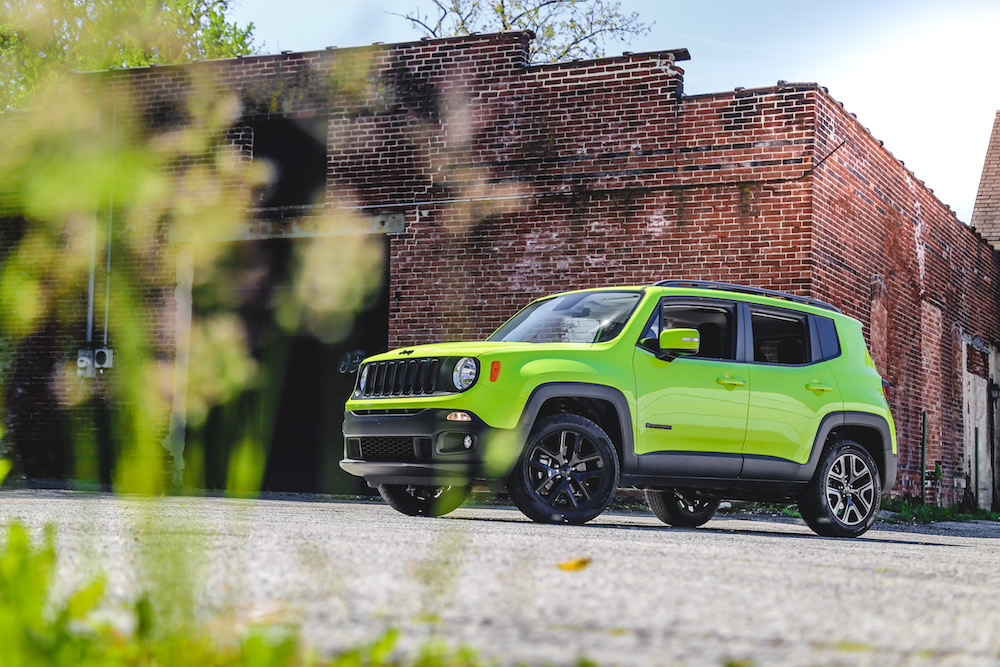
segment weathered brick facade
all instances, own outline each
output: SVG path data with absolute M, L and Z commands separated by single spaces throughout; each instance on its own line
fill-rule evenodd
M 863 322 L 880 372 L 894 384 L 892 402 L 900 445 L 899 492 L 919 496 L 922 426 L 927 415 L 926 469 L 942 473 L 927 489 L 929 499 L 949 503 L 961 500 L 968 471 L 970 411 L 962 390 L 966 376 L 993 379 L 1000 328 L 1000 264 L 992 247 L 967 226 L 818 85 L 779 82 L 775 87 L 693 96 L 683 95 L 683 49 L 545 66 L 526 66 L 528 33 L 503 33 L 366 48 L 242 58 L 191 65 L 109 73 L 133 95 L 144 96 L 151 116 L 169 115 L 188 88 L 191 69 L 207 74 L 212 86 L 233 88 L 243 104 L 243 117 L 227 136 L 244 160 L 253 154 L 254 123 L 279 118 L 328 120 L 325 206 L 362 210 L 378 221 L 401 220 L 389 233 L 389 343 L 393 346 L 447 339 L 482 338 L 530 299 L 557 290 L 685 277 L 743 283 L 812 296 L 832 303 Z M 311 208 L 259 211 L 247 231 L 254 236 L 308 235 Z M 344 71 L 367 72 L 360 85 Z

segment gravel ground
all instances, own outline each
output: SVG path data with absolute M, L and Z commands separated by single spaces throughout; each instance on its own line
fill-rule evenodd
M 39 532 L 47 522 L 59 525 L 59 590 L 65 592 L 103 570 L 110 584 L 104 614 L 125 625 L 129 617 L 116 611 L 139 594 L 139 580 L 162 584 L 177 611 L 223 627 L 241 627 L 252 621 L 296 620 L 306 641 L 327 655 L 373 638 L 390 627 L 401 630 L 400 651 L 414 652 L 430 638 L 442 638 L 451 646 L 467 645 L 500 664 L 573 664 L 582 656 L 602 665 L 721 665 L 736 659 L 758 664 L 1000 665 L 1000 523 L 983 522 L 896 526 L 881 523 L 858 540 L 818 538 L 800 520 L 745 512 L 717 517 L 698 530 L 668 528 L 644 511 L 608 512 L 584 527 L 533 524 L 510 506 L 467 506 L 442 519 L 402 517 L 379 501 L 292 497 L 247 500 L 185 497 L 142 499 L 59 491 L 0 491 L 0 524 L 17 519 Z M 192 586 L 172 585 L 171 571 Z M 579 569 L 560 568 L 573 561 Z

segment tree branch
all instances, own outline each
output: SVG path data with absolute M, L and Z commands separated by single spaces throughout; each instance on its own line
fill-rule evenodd
M 566 0 L 544 0 L 525 10 L 520 14 L 510 20 L 511 25 L 513 25 L 532 12 L 539 12 L 546 7 L 552 5 L 560 5 L 566 2 Z

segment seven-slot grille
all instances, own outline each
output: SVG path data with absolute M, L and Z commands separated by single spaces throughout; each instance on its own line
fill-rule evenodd
M 361 395 L 367 397 L 418 395 L 432 394 L 436 389 L 440 364 L 440 360 L 436 358 L 426 358 L 422 359 L 396 360 L 373 362 L 367 365 L 368 373 L 365 387 Z

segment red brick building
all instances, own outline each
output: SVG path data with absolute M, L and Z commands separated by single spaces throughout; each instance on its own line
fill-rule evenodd
M 281 254 L 280 246 L 316 233 L 309 223 L 317 213 L 340 207 L 370 215 L 372 233 L 382 238 L 388 262 L 382 296 L 366 311 L 363 332 L 330 347 L 304 336 L 291 353 L 294 378 L 306 378 L 334 403 L 351 378 L 330 389 L 314 359 L 333 364 L 355 350 L 459 338 L 482 338 L 532 298 L 557 290 L 685 277 L 752 284 L 826 300 L 865 323 L 870 348 L 881 373 L 890 380 L 900 448 L 898 493 L 920 496 L 924 476 L 928 500 L 950 503 L 971 498 L 988 507 L 995 486 L 995 402 L 989 399 L 1000 336 L 1000 264 L 993 248 L 954 213 L 818 84 L 779 82 L 773 87 L 688 96 L 683 94 L 683 49 L 542 66 L 526 65 L 528 33 L 511 32 L 363 48 L 249 57 L 172 67 L 117 71 L 107 74 L 146 107 L 148 118 L 166 117 L 189 90 L 192 67 L 219 87 L 233 89 L 242 102 L 242 116 L 226 136 L 244 160 L 268 159 L 279 167 L 273 187 L 259 194 L 252 220 L 241 236 Z M 365 72 L 365 86 L 342 86 L 338 77 L 351 67 Z M 327 447 L 340 425 L 325 419 L 316 447 Z M 308 459 L 334 469 L 336 455 Z M 286 448 L 278 430 L 272 452 Z M 326 477 L 305 487 L 328 488 Z M 320 405 L 296 409 L 330 412 Z

